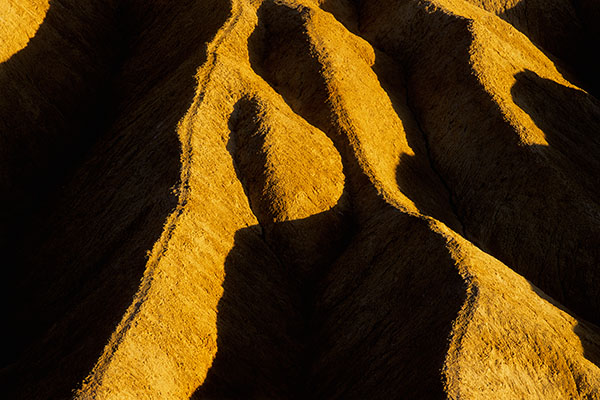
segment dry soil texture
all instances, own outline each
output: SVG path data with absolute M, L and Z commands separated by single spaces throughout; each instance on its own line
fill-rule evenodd
M 4 349 L 0 376 L 3 399 L 440 399 L 600 399 L 600 117 L 599 84 L 600 2 L 592 0 L 0 0 L 0 248 L 2 252 Z

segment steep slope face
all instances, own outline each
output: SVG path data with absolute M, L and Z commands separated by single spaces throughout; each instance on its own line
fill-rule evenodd
M 64 398 L 85 378 L 99 357 L 107 340 L 124 313 L 137 289 L 147 261 L 147 253 L 160 236 L 166 219 L 178 202 L 176 190 L 180 174 L 181 145 L 175 129 L 193 100 L 195 69 L 206 61 L 206 45 L 229 15 L 228 7 L 217 8 L 205 2 L 206 7 L 189 8 L 189 3 L 174 7 L 158 2 L 145 2 L 145 6 L 123 7 L 121 18 L 126 19 L 132 36 L 120 38 L 118 43 L 111 42 L 111 37 L 101 37 L 109 47 L 127 44 L 128 54 L 112 84 L 110 106 L 114 107 L 116 116 L 112 124 L 91 149 L 85 159 L 57 190 L 51 201 L 37 206 L 40 210 L 28 216 L 33 222 L 23 228 L 25 235 L 18 246 L 12 246 L 6 267 L 9 278 L 4 280 L 8 321 L 13 345 L 9 350 L 22 358 L 4 376 L 13 397 Z M 53 12 L 53 1 L 45 21 L 70 17 L 68 12 Z M 183 22 L 201 18 L 208 18 L 201 28 Z M 4 121 L 28 117 L 20 112 L 6 117 Z M 61 51 L 61 47 L 50 42 L 44 51 Z M 189 42 L 181 44 L 181 37 L 189 37 Z M 56 75 L 48 75 L 45 80 L 56 79 Z M 60 116 L 49 112 L 48 119 Z M 153 19 L 160 13 L 165 19 Z M 70 101 L 83 101 L 75 96 Z M 15 85 L 24 83 L 15 79 Z M 70 63 L 61 67 L 69 69 Z
M 382 15 L 378 7 L 389 9 L 392 5 L 371 3 L 365 11 L 367 24 L 375 29 L 370 36 L 407 65 L 410 85 L 409 95 L 417 111 L 417 117 L 428 138 L 433 162 L 452 192 L 454 201 L 469 238 L 578 313 L 598 322 L 598 242 L 599 217 L 598 202 L 598 129 L 600 122 L 600 104 L 596 99 L 565 81 L 551 62 L 524 37 L 497 18 L 462 1 L 431 2 L 430 8 L 408 1 L 393 14 Z M 453 41 L 452 57 L 442 57 L 448 50 L 448 41 Z M 432 29 L 439 25 L 447 26 L 445 31 Z
M 68 2 L 41 0 L 22 2 L 9 1 L 0 6 L 3 17 L 0 32 L 2 46 L 0 50 L 0 84 L 3 89 L 1 108 L 1 166 L 0 186 L 3 195 L 0 233 L 3 243 L 10 243 L 23 223 L 27 223 L 29 214 L 63 178 L 104 126 L 109 118 L 111 106 L 106 84 L 111 78 L 115 62 L 119 57 L 120 46 L 115 46 L 122 30 L 117 12 L 117 6 L 110 1 L 72 4 Z
M 15 33 L 3 53 L 60 52 L 61 45 L 41 34 L 63 19 L 76 28 L 82 19 L 78 8 L 103 15 L 73 37 L 85 44 L 101 41 L 100 48 L 123 47 L 119 55 L 102 55 L 104 80 L 85 74 L 76 89 L 50 91 L 31 102 L 52 134 L 80 133 L 95 118 L 75 119 L 76 107 L 62 113 L 48 107 L 59 98 L 86 109 L 87 80 L 108 88 L 101 102 L 110 106 L 81 160 L 73 155 L 65 172 L 52 172 L 62 184 L 49 184 L 43 195 L 16 191 L 13 203 L 35 198 L 41 203 L 11 248 L 18 271 L 11 276 L 9 324 L 15 327 L 16 351 L 2 371 L 2 384 L 10 398 L 65 398 L 71 392 L 77 399 L 204 398 L 600 398 L 600 303 L 598 261 L 600 214 L 598 186 L 600 102 L 575 84 L 588 81 L 567 44 L 574 39 L 594 40 L 592 27 L 569 3 L 551 2 L 564 41 L 545 52 L 539 49 L 555 42 L 549 19 L 533 18 L 538 25 L 523 23 L 514 3 L 457 0 L 352 2 L 343 0 L 185 1 L 173 5 L 158 1 L 99 2 L 89 7 L 64 0 L 47 3 L 8 2 L 0 14 Z M 64 79 L 36 75 L 11 65 L 14 55 L 0 65 L 19 96 L 32 96 L 34 85 L 66 86 Z M 40 164 L 27 167 L 38 172 L 60 154 L 72 154 L 75 143 L 67 135 L 52 148 L 39 147 Z M 18 160 L 3 156 L 7 182 L 25 189 L 28 174 L 19 179 Z M 2 108 L 7 126 L 20 125 L 29 108 L 15 104 Z M 87 70 L 90 60 L 67 53 L 63 74 Z M 41 140 L 35 129 L 24 124 L 22 136 L 3 135 L 15 143 Z M 12 103 L 12 91 L 0 100 Z
M 568 72 L 574 73 L 573 78 L 579 77 L 583 86 L 598 95 L 599 81 L 596 72 L 599 66 L 597 58 L 593 55 L 598 36 L 597 24 L 593 22 L 599 15 L 600 7 L 597 2 L 589 1 L 573 1 L 557 0 L 549 1 L 527 0 L 504 0 L 500 1 L 480 0 L 469 0 L 469 2 L 476 5 L 501 17 L 527 36 L 530 40 L 548 54 L 555 56 L 554 60 Z

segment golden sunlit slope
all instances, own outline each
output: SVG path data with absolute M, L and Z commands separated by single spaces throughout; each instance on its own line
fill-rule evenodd
M 597 38 L 594 2 L 541 1 L 409 0 L 324 0 L 140 1 L 11 1 L 1 7 L 0 124 L 2 131 L 3 248 L 6 255 L 5 314 L 10 337 L 0 377 L 4 397 L 30 399 L 194 399 L 251 398 L 303 399 L 474 398 L 600 399 L 600 126 L 600 103 L 594 96 L 596 78 L 586 61 Z

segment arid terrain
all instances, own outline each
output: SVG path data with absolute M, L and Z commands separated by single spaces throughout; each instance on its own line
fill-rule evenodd
M 4 335 L 0 381 L 1 399 L 481 399 L 600 399 L 600 58 L 600 1 L 589 0 L 0 0 L 0 235 Z

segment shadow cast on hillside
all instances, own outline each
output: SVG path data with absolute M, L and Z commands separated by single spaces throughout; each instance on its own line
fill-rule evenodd
M 598 201 L 600 200 L 600 101 L 582 90 L 566 87 L 551 80 L 542 78 L 532 71 L 526 70 L 515 75 L 516 82 L 511 89 L 512 98 L 519 107 L 527 113 L 544 134 L 549 147 L 539 149 L 547 154 L 558 153 L 572 164 L 571 171 L 574 178 Z
M 586 359 L 600 368 L 600 329 L 598 326 L 583 320 L 579 320 L 577 325 L 573 329 L 575 334 L 580 338 L 584 353 L 583 354 Z
M 547 146 L 535 145 L 532 150 L 541 154 L 554 165 L 559 167 L 565 178 L 569 179 L 576 191 L 569 190 L 575 198 L 563 199 L 564 196 L 557 196 L 566 214 L 570 211 L 571 203 L 576 203 L 581 209 L 581 203 L 592 210 L 597 210 L 600 204 L 600 102 L 592 96 L 578 89 L 566 87 L 551 80 L 541 78 L 534 72 L 527 70 L 515 75 L 516 81 L 511 90 L 513 100 L 533 121 L 544 134 Z M 600 257 L 598 230 L 593 221 L 599 219 L 593 212 L 587 212 L 576 220 L 581 225 L 574 228 L 566 225 L 565 229 L 576 229 L 579 236 L 575 244 L 571 238 L 561 238 L 558 247 L 564 246 L 556 257 L 568 257 L 568 263 L 565 259 L 561 262 L 571 267 L 558 273 L 560 293 L 546 292 L 585 318 L 597 324 L 600 305 L 600 289 L 596 283 L 600 279 L 600 275 L 593 266 Z M 571 285 L 562 285 L 563 281 L 568 281 Z M 573 222 L 565 220 L 564 224 Z
M 2 169 L 0 188 L 2 193 L 0 212 L 0 237 L 3 249 L 10 254 L 15 245 L 37 222 L 33 220 L 43 203 L 51 199 L 57 187 L 64 183 L 97 139 L 101 136 L 114 120 L 114 106 L 110 100 L 114 98 L 112 81 L 126 49 L 126 26 L 108 6 L 94 6 L 90 11 L 83 7 L 66 8 L 61 1 L 50 0 L 48 12 L 35 34 L 24 47 L 0 65 L 0 87 L 2 91 L 0 98 L 0 165 Z M 90 23 L 88 12 L 95 12 L 95 23 Z M 78 41 L 79 36 L 86 38 L 90 43 L 84 44 Z M 70 19 L 65 19 L 65 14 L 70 14 Z
M 326 272 L 327 268 L 345 247 L 353 229 L 344 217 L 347 207 L 345 193 L 330 210 L 297 220 L 274 222 L 271 212 L 270 196 L 266 195 L 268 162 L 266 148 L 266 133 L 261 131 L 259 121 L 253 116 L 260 115 L 260 106 L 250 97 L 243 97 L 235 105 L 229 121 L 230 136 L 227 148 L 234 162 L 235 172 L 243 187 L 251 208 L 260 224 L 238 231 L 235 235 L 234 245 L 225 262 L 224 292 L 219 302 L 217 326 L 218 332 L 216 357 L 202 386 L 197 389 L 194 398 L 304 398 L 308 391 L 303 384 L 310 364 L 312 322 L 317 283 Z
M 197 83 L 194 77 L 196 70 L 206 59 L 206 45 L 229 15 L 230 10 L 208 2 L 192 10 L 182 3 L 178 6 L 146 2 L 141 10 L 123 5 L 111 10 L 105 2 L 79 3 L 69 6 L 53 0 L 42 24 L 28 45 L 0 66 L 0 84 L 4 90 L 0 99 L 3 135 L 14 134 L 9 128 L 19 126 L 12 145 L 19 150 L 6 163 L 14 170 L 13 185 L 26 188 L 39 181 L 48 182 L 44 190 L 17 191 L 12 198 L 3 198 L 3 207 L 20 204 L 6 220 L 10 259 L 3 272 L 7 274 L 4 293 L 10 348 L 5 348 L 1 378 L 4 394 L 12 398 L 48 399 L 67 398 L 91 370 L 138 288 L 147 260 L 147 253 L 162 233 L 164 223 L 177 204 L 177 195 L 173 190 L 180 178 L 180 143 L 176 126 L 193 101 Z M 59 138 L 39 163 L 29 163 L 46 147 L 26 142 L 44 135 Z M 17 98 L 32 86 L 40 93 L 28 103 Z M 26 124 L 30 107 L 38 108 L 39 116 Z M 153 14 L 162 14 L 167 24 L 155 21 Z M 171 20 L 191 21 L 196 23 L 171 24 Z M 105 60 L 105 51 L 118 54 Z M 186 45 L 181 43 L 180 37 L 190 38 Z M 21 85 L 25 90 L 7 90 Z
M 589 361 L 600 368 L 600 329 L 597 325 L 580 318 L 570 310 L 543 292 L 537 287 L 530 283 L 531 290 L 545 302 L 577 319 L 577 324 L 574 326 L 573 331 L 579 338 L 583 351 L 583 356 Z
M 203 384 L 195 392 L 192 398 L 282 398 L 347 399 L 401 397 L 444 398 L 444 392 L 440 371 L 445 358 L 452 324 L 465 300 L 465 284 L 460 276 L 441 236 L 432 233 L 426 221 L 401 212 L 382 201 L 369 183 L 344 137 L 330 136 L 342 159 L 348 193 L 361 215 L 354 209 L 352 219 L 357 221 L 347 246 L 331 246 L 323 241 L 322 251 L 331 253 L 322 269 L 327 272 L 313 280 L 294 272 L 293 263 L 281 262 L 289 257 L 270 245 L 269 232 L 292 232 L 320 225 L 335 209 L 302 219 L 243 229 L 236 233 L 234 246 L 226 259 L 224 289 L 217 311 L 217 354 Z M 308 58 L 311 51 L 303 35 L 302 16 L 284 6 L 266 3 L 259 10 L 259 23 L 249 42 L 250 59 L 253 70 L 275 89 L 298 115 L 328 135 L 334 135 L 329 115 L 325 82 L 316 59 L 309 59 L 303 78 L 320 86 L 310 97 L 300 97 L 285 78 L 278 82 L 272 71 L 278 66 L 265 61 L 270 55 L 278 61 L 278 43 L 270 37 L 286 38 L 285 48 Z M 274 261 L 244 266 L 256 254 L 274 253 Z M 278 290 L 264 283 L 275 276 L 285 281 Z M 241 182 L 248 182 L 243 170 L 235 169 Z M 282 301 L 281 288 L 291 288 L 291 294 L 282 294 L 290 300 Z M 252 206 L 252 188 L 245 188 Z M 272 302 L 278 305 L 269 313 L 267 309 Z M 276 26 L 267 25 L 264 21 L 275 21 Z M 283 312 L 287 304 L 291 305 L 291 311 Z M 314 258 L 314 254 L 306 254 L 305 258 Z
M 98 37 L 90 37 L 90 48 L 75 42 L 69 35 L 81 28 L 80 36 L 92 35 L 91 26 L 78 26 L 86 12 L 79 8 L 72 10 L 71 20 L 65 23 L 63 14 L 67 12 L 62 3 L 51 0 L 47 12 L 36 33 L 25 46 L 0 65 L 0 116 L 1 141 L 0 160 L 3 171 L 1 186 L 0 244 L 6 262 L 2 271 L 5 275 L 4 302 L 9 326 L 13 326 L 11 345 L 2 356 L 2 366 L 15 360 L 25 345 L 41 334 L 39 324 L 34 320 L 45 318 L 25 304 L 27 295 L 20 292 L 19 283 L 35 275 L 35 271 L 21 259 L 40 250 L 36 241 L 39 231 L 53 229 L 43 225 L 48 204 L 56 201 L 57 194 L 97 139 L 101 136 L 114 120 L 114 107 L 110 102 L 114 97 L 112 81 L 120 60 L 120 46 L 112 47 L 113 43 L 124 42 L 122 27 L 107 7 L 96 15 L 102 28 L 98 33 L 107 43 L 100 42 Z M 52 263 L 43 269 L 53 269 Z M 42 323 L 47 329 L 49 320 Z
M 400 156 L 396 170 L 396 181 L 401 192 L 409 198 L 421 213 L 432 217 L 442 222 L 459 234 L 464 235 L 464 228 L 453 205 L 451 188 L 447 185 L 438 171 L 435 161 L 431 156 L 427 136 L 419 125 L 403 80 L 403 72 L 399 66 L 391 62 L 391 58 L 380 51 L 376 51 L 376 58 L 372 68 L 379 78 L 381 86 L 388 96 L 394 110 L 403 126 L 407 143 L 414 153 L 414 156 L 403 152 Z M 388 79 L 381 79 L 382 75 Z M 380 61 L 383 57 L 385 62 Z
M 515 75 L 516 82 L 511 89 L 513 100 L 533 121 L 544 134 L 549 146 L 535 146 L 535 150 L 554 160 L 577 183 L 586 190 L 592 202 L 591 206 L 597 209 L 600 198 L 600 103 L 596 98 L 581 90 L 564 86 L 551 80 L 542 78 L 532 71 L 526 70 Z M 569 274 L 580 283 L 572 287 L 563 289 L 563 295 L 577 305 L 577 315 L 557 303 L 555 305 L 578 319 L 582 317 L 592 322 L 582 320 L 573 331 L 581 338 L 585 357 L 593 363 L 600 366 L 600 343 L 590 341 L 591 336 L 600 339 L 600 330 L 595 324 L 599 323 L 597 311 L 600 307 L 600 302 L 590 300 L 600 298 L 600 290 L 597 284 L 598 274 L 594 275 L 575 267 Z M 589 262 L 578 250 L 570 255 L 572 265 Z M 594 246 L 593 241 L 598 238 L 590 237 L 587 243 L 580 243 L 579 246 Z M 596 260 L 600 256 L 600 251 L 595 250 Z
M 580 1 L 563 4 L 557 2 L 553 7 L 547 10 L 537 10 L 534 21 L 527 20 L 532 13 L 528 11 L 528 0 L 521 0 L 512 7 L 497 15 L 529 38 L 547 57 L 553 61 L 561 73 L 576 74 L 575 78 L 579 80 L 578 84 L 597 97 L 600 95 L 600 78 L 598 71 L 600 64 L 596 55 L 597 40 L 590 27 L 586 27 L 585 21 L 581 20 Z M 575 14 L 569 12 L 569 7 L 573 7 Z M 557 9 L 562 6 L 562 10 Z
M 285 265 L 275 256 L 264 256 L 271 252 L 258 235 L 259 227 L 244 228 L 236 233 L 234 246 L 226 259 L 223 292 L 217 311 L 217 354 L 205 380 L 192 397 L 196 399 L 242 399 L 265 398 L 300 399 L 385 399 L 395 396 L 413 396 L 431 399 L 444 398 L 441 371 L 448 349 L 448 338 L 454 321 L 465 300 L 465 285 L 447 251 L 444 239 L 434 235 L 416 219 L 389 208 L 371 226 L 361 229 L 339 259 L 328 267 L 333 270 L 313 289 L 312 310 L 304 309 L 303 292 L 312 282 L 300 282 L 299 291 Z M 329 211 L 300 220 L 281 223 L 284 229 L 293 228 L 328 216 Z M 268 261 L 263 263 L 247 262 L 256 258 Z
M 223 294 L 218 304 L 217 315 L 217 353 L 204 382 L 195 392 L 192 399 L 251 399 L 266 398 L 299 399 L 310 398 L 305 376 L 311 354 L 309 330 L 311 309 L 307 307 L 308 303 L 315 300 L 313 282 L 299 280 L 291 270 L 294 266 L 283 263 L 258 233 L 263 228 L 258 225 L 238 231 L 235 236 L 235 244 L 225 261 L 225 279 L 223 283 Z M 285 230 L 303 229 L 302 225 L 311 224 L 327 216 L 318 214 L 305 219 L 280 223 L 273 227 Z
M 476 40 L 469 28 L 467 21 L 448 16 L 443 13 L 431 13 L 426 18 L 441 18 L 450 22 L 443 32 L 433 30 L 428 40 L 433 48 L 424 46 L 415 50 L 413 65 L 409 66 L 408 93 L 415 110 L 414 115 L 428 138 L 432 163 L 440 166 L 439 171 L 453 193 L 458 216 L 465 226 L 470 241 L 540 287 L 547 293 L 582 314 L 587 311 L 587 318 L 594 317 L 589 304 L 593 290 L 584 276 L 596 276 L 593 265 L 599 259 L 592 243 L 586 251 L 573 251 L 563 247 L 568 235 L 574 250 L 580 240 L 596 240 L 585 236 L 591 229 L 560 223 L 566 196 L 552 195 L 558 186 L 556 178 L 563 173 L 552 163 L 537 155 L 536 151 L 559 151 L 555 149 L 532 149 L 523 145 L 521 137 L 495 99 L 483 89 L 470 64 L 472 43 Z M 427 58 L 432 54 L 445 54 L 447 43 L 452 43 L 453 56 L 441 59 Z M 572 213 L 580 221 L 586 220 L 581 208 Z M 571 100 L 571 97 L 555 99 L 556 105 Z M 440 40 L 442 35 L 453 41 Z M 386 49 L 393 54 L 393 47 Z M 565 296 L 566 286 L 569 296 Z
M 517 75 L 517 83 L 512 90 L 514 101 L 529 114 L 535 122 L 546 134 L 549 146 L 541 146 L 535 150 L 543 154 L 559 153 L 573 164 L 569 166 L 559 160 L 560 166 L 573 173 L 573 177 L 598 200 L 600 184 L 599 148 L 600 116 L 598 102 L 594 97 L 580 90 L 565 87 L 554 82 L 541 79 L 530 70 Z M 557 46 L 567 44 L 561 49 L 554 45 L 551 49 L 566 62 L 593 93 L 597 93 L 598 79 L 596 70 L 592 67 L 598 63 L 588 57 L 594 57 L 590 41 L 574 39 L 574 33 Z M 579 311 L 597 322 L 598 302 L 592 305 L 584 299 L 579 298 L 583 283 L 587 284 L 586 296 L 595 295 L 596 299 L 600 298 L 598 291 L 591 288 L 598 275 L 589 275 L 589 270 L 598 257 L 598 253 L 590 252 L 597 255 L 595 260 L 580 260 L 582 265 L 588 264 L 588 272 L 583 272 L 584 268 L 576 268 L 563 274 L 577 275 L 580 285 L 572 284 L 569 293 L 563 293 L 571 304 L 576 304 Z M 418 168 L 418 160 L 403 153 L 398 169 L 398 183 L 403 192 L 422 210 L 431 209 L 431 204 L 424 203 L 418 194 L 411 193 L 410 189 L 414 187 L 413 177 L 419 177 L 423 180 L 423 170 Z M 597 345 L 583 339 L 581 325 L 574 331 L 580 334 L 587 358 L 597 364 Z M 407 140 L 418 156 L 419 134 L 425 134 L 416 130 L 407 129 Z M 493 249 L 492 253 L 508 262 L 512 267 L 511 258 L 501 249 Z M 518 14 L 523 11 L 526 1 L 521 1 L 511 12 Z M 513 137 L 510 146 L 518 152 L 517 137 Z M 402 109 L 393 102 L 397 113 L 404 122 Z M 381 70 L 378 65 L 379 58 L 375 60 L 374 71 Z M 452 207 L 452 188 L 447 186 Z M 429 159 L 435 172 L 435 159 Z M 414 170 L 413 174 L 406 174 L 406 168 Z M 465 60 L 469 60 L 467 48 L 465 49 Z M 478 238 L 468 237 L 478 245 Z M 543 50 L 554 62 L 557 59 Z M 543 262 L 544 255 L 540 254 L 537 258 Z M 518 265 L 525 267 L 523 260 L 519 260 Z M 421 155 L 429 155 L 428 147 Z M 335 13 L 335 7 L 331 6 L 328 10 Z M 344 22 L 345 16 L 340 14 L 339 19 Z M 500 15 L 509 21 L 511 16 Z M 442 176 L 438 173 L 445 187 L 446 185 Z M 548 14 L 549 18 L 557 18 L 552 14 Z M 533 274 L 528 274 L 530 279 L 534 278 Z M 453 101 L 449 96 L 445 101 Z M 580 254 L 572 254 L 576 259 Z M 540 275 L 545 272 L 540 267 Z M 418 120 L 419 115 L 412 112 Z M 408 106 L 412 105 L 409 97 Z M 556 43 L 540 43 L 553 45 Z

